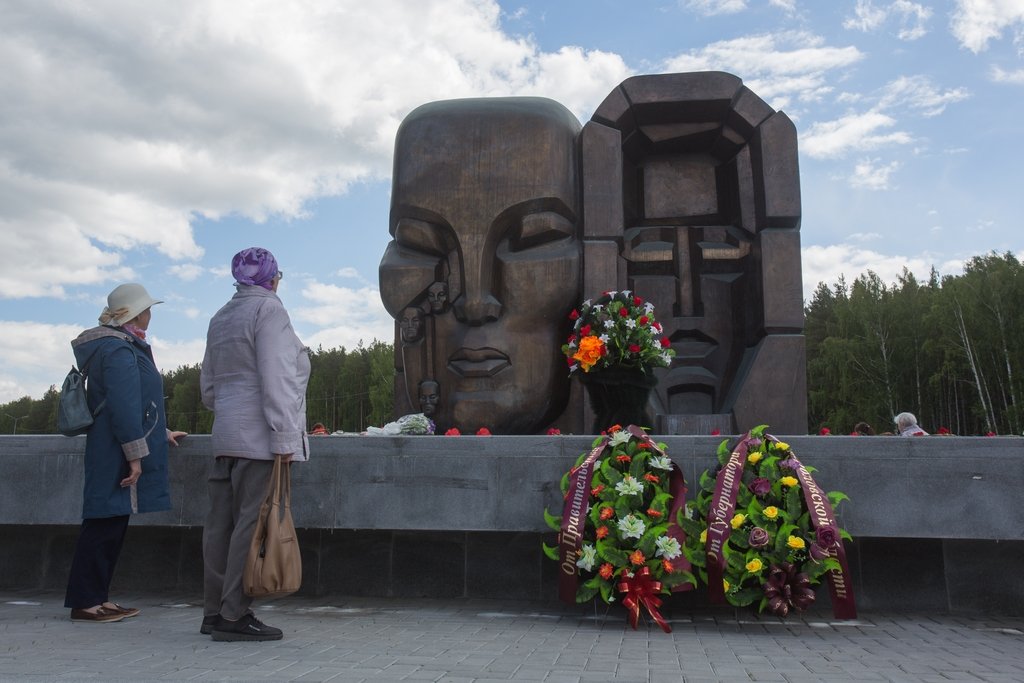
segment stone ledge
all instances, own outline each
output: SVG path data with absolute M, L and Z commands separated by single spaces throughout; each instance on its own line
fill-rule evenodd
M 541 510 L 546 506 L 554 512 L 560 507 L 559 479 L 593 440 L 587 436 L 539 436 L 435 437 L 311 437 L 312 460 L 293 468 L 293 511 L 297 526 L 308 529 L 535 532 L 546 531 Z M 783 436 L 803 462 L 817 468 L 816 479 L 825 490 L 842 489 L 851 499 L 839 508 L 839 522 L 855 537 L 1024 541 L 1024 509 L 1013 503 L 1024 488 L 1024 439 L 1012 437 L 930 437 L 924 438 Z M 80 518 L 84 437 L 0 436 L 0 525 L 78 525 Z M 189 436 L 171 455 L 172 512 L 133 516 L 133 525 L 184 527 L 202 526 L 207 507 L 205 479 L 211 456 L 208 435 Z M 657 439 L 667 444 L 669 456 L 681 467 L 691 490 L 702 472 L 716 465 L 714 454 L 721 437 L 670 436 Z

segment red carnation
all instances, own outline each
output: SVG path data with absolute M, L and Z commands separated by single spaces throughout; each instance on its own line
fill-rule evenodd
M 639 345 L 635 344 L 630 344 L 629 347 L 629 352 L 635 354 L 640 352 L 641 351 L 641 347 Z
M 643 304 L 643 300 L 642 298 L 638 296 L 633 296 L 633 301 L 634 305 L 639 306 Z
M 589 335 L 591 331 L 591 327 L 589 324 L 581 327 L 579 331 L 581 337 L 585 337 Z
M 830 429 L 827 427 L 822 427 L 819 431 L 819 435 L 830 435 L 831 433 Z
M 560 429 L 552 427 L 547 430 L 547 434 L 550 435 L 561 435 Z
M 579 318 L 579 314 L 578 310 L 574 309 L 569 315 L 569 319 L 572 320 L 576 320 Z
M 645 314 L 644 316 L 642 316 L 638 319 L 638 323 L 641 325 L 645 325 L 648 323 L 649 319 Z
M 487 427 L 481 427 L 476 433 L 476 435 L 481 436 L 488 436 L 492 435 L 492 434 Z
M 453 427 L 449 429 L 445 432 L 445 436 L 457 436 L 461 435 L 461 433 L 458 429 Z
M 664 337 L 660 338 L 660 344 L 663 348 L 667 348 L 671 346 L 671 342 L 667 337 Z
M 623 306 L 619 311 L 621 317 L 627 317 L 629 316 L 629 312 L 627 308 Z

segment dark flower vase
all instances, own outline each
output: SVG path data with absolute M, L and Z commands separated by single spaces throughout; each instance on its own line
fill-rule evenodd
M 595 414 L 593 433 L 598 434 L 617 424 L 623 427 L 633 424 L 642 427 L 652 427 L 650 414 L 647 408 L 651 391 L 657 383 L 657 378 L 638 370 L 628 369 L 607 369 L 579 375 L 590 399 L 591 406 Z

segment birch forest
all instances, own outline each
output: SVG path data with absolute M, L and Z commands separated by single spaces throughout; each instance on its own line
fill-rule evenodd
M 933 270 L 928 282 L 921 282 L 906 270 L 896 283 L 884 283 L 870 270 L 851 283 L 819 284 L 805 310 L 808 369 L 809 433 L 816 433 L 825 426 L 834 434 L 849 434 L 856 423 L 865 420 L 879 433 L 895 430 L 891 418 L 903 411 L 914 413 L 923 429 L 933 434 L 943 429 L 959 435 L 1022 434 L 1024 419 L 1018 399 L 1022 394 L 1024 347 L 1024 272 L 1020 261 L 1010 253 L 993 253 L 968 260 L 961 275 L 939 278 Z

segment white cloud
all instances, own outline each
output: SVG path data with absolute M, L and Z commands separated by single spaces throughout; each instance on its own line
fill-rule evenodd
M 877 111 L 870 111 L 862 114 L 852 114 L 833 121 L 819 122 L 811 125 L 801 138 L 800 145 L 801 150 L 812 158 L 839 158 L 850 152 L 874 150 L 884 146 L 909 144 L 913 139 L 908 133 L 901 131 L 883 133 L 879 131 L 892 127 L 896 121 L 889 116 Z
M 726 14 L 734 14 L 742 11 L 746 9 L 746 0 L 685 0 L 684 7 L 704 16 L 710 16 Z
M 849 239 L 859 242 L 863 242 L 876 241 L 882 239 L 882 235 L 876 232 L 870 232 L 866 233 L 854 233 L 849 235 Z
M 384 308 L 378 289 L 369 286 L 356 289 L 311 281 L 302 289 L 302 296 L 307 303 L 297 308 L 292 314 L 294 320 L 307 323 L 320 329 L 310 335 L 302 336 L 305 344 L 313 348 L 321 345 L 325 348 L 343 346 L 350 349 L 355 347 L 360 340 L 369 345 L 374 339 L 390 343 L 394 340 L 394 321 Z
M 59 387 L 70 368 L 75 362 L 70 343 L 84 328 L 76 325 L 54 325 L 28 321 L 0 320 L 0 405 L 28 395 L 38 400 L 52 384 Z M 27 338 L 32 343 L 24 343 Z
M 189 282 L 194 281 L 207 271 L 204 268 L 195 264 L 188 263 L 169 266 L 168 272 L 184 281 Z
M 802 249 L 803 297 L 808 303 L 819 283 L 834 284 L 842 277 L 849 283 L 869 270 L 874 271 L 885 283 L 895 283 L 906 267 L 920 281 L 927 281 L 933 265 L 940 275 L 954 275 L 962 272 L 964 260 L 943 258 L 927 253 L 915 256 L 887 255 L 867 249 L 858 244 L 841 243 L 827 246 L 809 246 Z
M 1001 38 L 1004 30 L 1011 29 L 1015 32 L 1017 40 L 1024 29 L 1024 5 L 1018 0 L 957 0 L 956 9 L 952 16 L 950 27 L 953 34 L 962 46 L 977 54 L 987 49 L 989 41 Z
M 873 190 L 885 190 L 894 189 L 890 183 L 891 176 L 900 166 L 899 162 L 894 161 L 883 165 L 879 159 L 871 158 L 859 161 L 855 166 L 854 171 L 849 180 L 851 187 Z
M 5 8 L 0 60 L 5 69 L 0 84 L 0 247 L 9 264 L 0 275 L 0 298 L 62 296 L 66 286 L 130 279 L 132 250 L 153 248 L 182 265 L 202 256 L 190 222 L 197 217 L 215 219 L 230 215 L 260 221 L 271 215 L 303 217 L 306 205 L 317 197 L 342 193 L 355 181 L 389 176 L 394 132 L 407 111 L 424 101 L 467 96 L 545 95 L 558 99 L 580 116 L 631 73 L 618 55 L 572 47 L 545 54 L 532 39 L 510 37 L 500 30 L 500 7 L 495 0 L 380 0 L 371 4 L 260 0 L 239 4 L 230 0 L 186 0 L 155 4 L 116 0 L 86 7 L 55 0 L 39 0 L 24 10 Z
M 147 340 L 151 344 L 157 367 L 163 372 L 169 372 L 186 365 L 194 365 L 202 362 L 204 356 L 206 343 L 205 338 L 179 341 L 165 341 L 159 334 L 147 334 Z
M 796 0 L 769 0 L 769 4 L 774 7 L 781 9 L 787 12 L 794 12 L 796 9 Z
M 668 59 L 665 64 L 665 71 L 687 71 L 720 70 L 743 75 L 745 85 L 778 110 L 784 108 L 794 101 L 813 102 L 832 91 L 835 78 L 829 73 L 851 66 L 865 57 L 855 46 L 839 47 L 827 46 L 822 37 L 800 31 L 791 31 L 774 34 L 761 34 L 712 43 L 698 50 Z
M 1017 85 L 1024 85 L 1024 68 L 1010 71 L 1006 71 L 998 66 L 993 66 L 991 70 L 991 80 L 998 83 L 1007 83 Z
M 878 6 L 871 0 L 857 0 L 852 16 L 843 21 L 844 28 L 866 32 L 876 31 L 893 16 L 899 24 L 896 36 L 901 40 L 910 41 L 918 39 L 927 34 L 926 24 L 932 14 L 932 9 L 919 3 L 900 0 Z
M 964 88 L 941 90 L 926 76 L 902 76 L 887 84 L 883 89 L 878 106 L 883 109 L 891 109 L 903 107 L 920 112 L 924 117 L 933 117 L 942 113 L 947 105 L 965 100 L 970 97 L 970 93 Z

